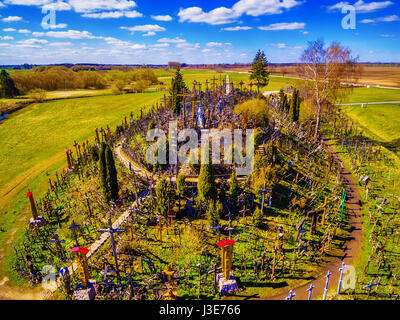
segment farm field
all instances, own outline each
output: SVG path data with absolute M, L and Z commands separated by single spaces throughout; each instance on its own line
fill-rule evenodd
M 161 98 L 161 93 L 147 93 L 143 94 L 135 94 L 60 100 L 31 105 L 10 115 L 0 126 L 0 139 L 2 143 L 0 155 L 0 224 L 5 230 L 18 230 L 20 220 L 20 214 L 27 207 L 23 192 L 29 187 L 35 192 L 41 190 L 43 183 L 47 183 L 48 177 L 61 167 L 65 167 L 65 156 L 64 149 L 72 147 L 75 141 L 81 142 L 94 136 L 94 127 L 104 128 L 108 125 L 113 128 L 119 124 L 124 115 L 128 115 L 132 112 L 137 115 L 140 107 L 145 106 L 149 107 Z M 5 249 L 4 241 L 13 242 L 13 236 L 5 232 L 0 232 L 0 248 Z M 1 263 L 6 253 L 1 252 Z M 14 235 L 19 233 L 14 231 Z
M 374 138 L 385 143 L 389 143 L 400 139 L 400 104 L 382 104 L 380 105 L 365 105 L 363 109 L 359 106 L 344 106 L 340 108 L 353 120 L 353 121 L 365 129 L 370 138 Z

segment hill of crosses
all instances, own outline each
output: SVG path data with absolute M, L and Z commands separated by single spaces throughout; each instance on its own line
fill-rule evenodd
M 44 288 L 43 299 L 54 295 L 60 299 L 103 300 L 282 299 L 327 299 L 340 295 L 371 297 L 379 287 L 390 288 L 393 277 L 384 277 L 382 271 L 391 270 L 385 246 L 399 240 L 387 230 L 385 212 L 388 198 L 380 202 L 381 210 L 370 217 L 373 228 L 369 242 L 374 248 L 362 275 L 355 278 L 353 263 L 360 251 L 362 200 L 359 189 L 369 190 L 369 176 L 363 172 L 363 165 L 377 161 L 389 161 L 379 147 L 359 133 L 339 110 L 332 108 L 325 113 L 321 130 L 329 139 L 316 132 L 314 119 L 299 122 L 299 113 L 304 101 L 298 89 L 289 86 L 280 92 L 264 94 L 256 85 L 230 82 L 229 76 L 210 79 L 187 86 L 178 67 L 173 79 L 170 93 L 153 105 L 125 115 L 116 128 L 93 128 L 93 138 L 65 150 L 65 168 L 48 181 L 48 190 L 40 197 L 28 190 L 25 202 L 30 204 L 31 218 L 23 236 L 14 248 L 13 269 L 19 279 Z M 332 145 L 346 152 L 358 180 L 354 180 Z

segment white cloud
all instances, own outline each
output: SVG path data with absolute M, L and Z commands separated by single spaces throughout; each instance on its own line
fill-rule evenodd
M 146 37 L 148 36 L 152 36 L 156 35 L 156 33 L 152 31 L 150 31 L 144 34 L 142 35 Z
M 373 2 L 367 3 L 362 0 L 360 0 L 356 2 L 353 5 L 358 13 L 365 13 L 378 11 L 378 10 L 386 8 L 394 4 L 390 1 Z M 340 2 L 328 7 L 328 11 L 335 11 L 340 10 L 346 5 L 350 5 L 350 3 L 348 2 Z
M 68 11 L 72 8 L 70 4 L 66 2 L 58 1 L 59 2 L 54 2 L 47 4 L 42 7 L 45 10 L 49 10 L 64 11 Z
M 171 45 L 168 43 L 160 43 L 159 44 L 155 44 L 152 46 L 159 48 L 168 47 Z
M 123 17 L 132 18 L 143 17 L 143 14 L 135 10 L 131 11 L 125 11 L 127 12 L 121 11 L 99 12 L 100 13 L 86 13 L 82 15 L 82 17 L 91 18 L 101 19 L 114 18 L 119 18 Z
M 305 23 L 301 23 L 296 22 L 292 23 L 279 23 L 271 24 L 268 26 L 264 26 L 258 27 L 258 29 L 266 31 L 288 30 L 293 30 L 304 29 L 306 25 Z
M 121 29 L 126 30 L 133 32 L 137 32 L 135 31 L 142 32 L 159 32 L 166 31 L 166 29 L 165 28 L 158 25 L 136 25 L 138 26 L 128 27 L 122 26 Z
M 18 33 L 26 34 L 31 33 L 31 31 L 27 29 L 20 29 L 19 28 Z
M 374 19 L 364 19 L 359 22 L 366 24 L 370 23 L 385 22 L 389 22 L 400 21 L 400 17 L 396 15 L 392 15 L 390 16 L 382 17 Z
M 205 53 L 211 52 L 214 50 L 210 49 L 203 49 L 202 52 Z
M 156 41 L 163 43 L 184 43 L 187 41 L 183 39 L 181 39 L 178 37 L 177 37 L 173 39 L 169 38 L 162 38 Z
M 69 0 L 69 4 L 73 7 L 75 11 L 81 13 L 92 12 L 100 10 L 127 10 L 133 8 L 137 6 L 135 1 L 125 0 L 84 0 L 86 1 L 78 0 Z
M 169 15 L 152 15 L 151 18 L 158 21 L 171 21 L 174 19 Z
M 242 15 L 258 16 L 270 14 L 278 14 L 282 13 L 284 9 L 289 9 L 300 4 L 300 1 L 292 0 L 240 0 L 234 4 L 232 8 L 220 7 L 212 10 L 208 12 L 204 12 L 202 8 L 198 7 L 191 7 L 184 9 L 180 9 L 178 15 L 180 18 L 179 22 L 202 22 L 213 25 L 225 24 L 233 22 Z
M 0 35 L 0 40 L 6 40 L 4 41 L 9 40 L 13 40 L 14 38 L 15 37 L 9 36 L 3 36 L 5 37 L 1 36 Z
M 18 41 L 19 44 L 33 45 L 40 44 L 47 44 L 48 42 L 47 40 L 35 39 L 28 39 L 26 40 Z
M 45 33 L 43 32 L 34 32 L 31 34 L 35 37 L 41 37 L 45 35 Z
M 253 29 L 252 27 L 244 26 L 238 26 L 234 27 L 229 27 L 223 28 L 220 30 L 230 31 L 234 31 L 249 30 Z
M 35 6 L 42 6 L 50 3 L 53 0 L 5 0 L 4 3 L 9 4 L 16 5 Z
M 69 46 L 73 44 L 70 42 L 55 42 L 51 43 L 48 45 L 58 47 Z
M 284 43 L 272 43 L 274 44 L 269 44 L 272 46 L 280 49 L 285 48 L 288 46 Z
M 200 44 L 198 43 L 193 44 L 185 42 L 181 42 L 183 43 L 178 43 L 176 46 L 176 48 L 184 49 L 189 50 L 195 50 L 200 48 Z
M 63 29 L 67 27 L 68 25 L 63 23 L 59 24 L 53 25 L 47 23 L 43 23 L 42 21 L 41 26 L 45 29 Z
M 21 21 L 22 19 L 22 17 L 16 16 L 9 16 L 7 17 L 2 19 L 3 22 L 12 22 Z
M 49 37 L 60 38 L 79 39 L 99 39 L 102 37 L 97 37 L 95 36 L 91 33 L 87 31 L 67 30 L 69 31 L 50 31 L 45 33 L 45 35 Z
M 231 43 L 227 43 L 213 42 L 210 42 L 206 43 L 206 46 L 209 47 L 218 47 L 229 46 L 233 44 Z
M 14 32 L 17 30 L 13 28 L 4 28 L 3 31 L 6 32 Z
M 193 22 L 202 22 L 213 25 L 225 24 L 229 23 L 234 22 L 237 17 L 234 14 L 233 10 L 228 8 L 224 7 L 217 8 L 207 13 L 203 11 L 201 7 L 193 7 L 185 9 L 181 9 L 178 14 L 180 18 L 179 22 L 186 22 L 184 21 Z

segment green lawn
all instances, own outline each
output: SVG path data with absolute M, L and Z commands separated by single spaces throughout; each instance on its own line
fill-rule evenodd
M 374 138 L 386 143 L 393 142 L 400 139 L 400 104 L 381 104 L 379 105 L 369 105 L 362 108 L 359 106 L 349 106 L 341 107 L 344 112 L 354 121 L 364 129 L 370 138 Z
M 123 115 L 138 111 L 139 106 L 150 106 L 160 98 L 161 93 L 147 93 L 143 94 L 135 94 L 74 99 L 60 100 L 31 105 L 13 114 L 1 125 L 0 138 L 2 142 L 0 156 L 0 189 L 19 175 L 40 162 L 45 161 L 64 149 L 73 145 L 74 141 L 82 141 L 93 136 L 95 127 L 105 127 L 109 125 L 113 127 L 121 122 Z
M 400 101 L 400 89 L 388 89 L 372 87 L 368 88 L 366 87 L 362 87 L 358 88 L 355 88 L 353 92 L 343 103 L 374 102 L 399 101 Z

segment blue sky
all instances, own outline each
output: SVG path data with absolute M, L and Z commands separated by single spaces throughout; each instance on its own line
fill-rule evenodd
M 353 54 L 363 62 L 400 62 L 400 5 L 398 1 L 374 1 L 352 0 L 348 1 L 286 0 L 222 0 L 218 1 L 172 0 L 165 1 L 139 0 L 0 0 L 0 64 L 39 64 L 62 63 L 165 64 L 169 61 L 178 61 L 188 63 L 220 63 L 251 62 L 258 49 L 263 49 L 271 63 L 297 62 L 308 41 L 323 38 L 327 43 L 338 41 L 352 49 Z M 341 22 L 347 13 L 342 13 L 342 7 L 351 4 L 355 10 L 356 24 L 354 29 L 344 29 Z

